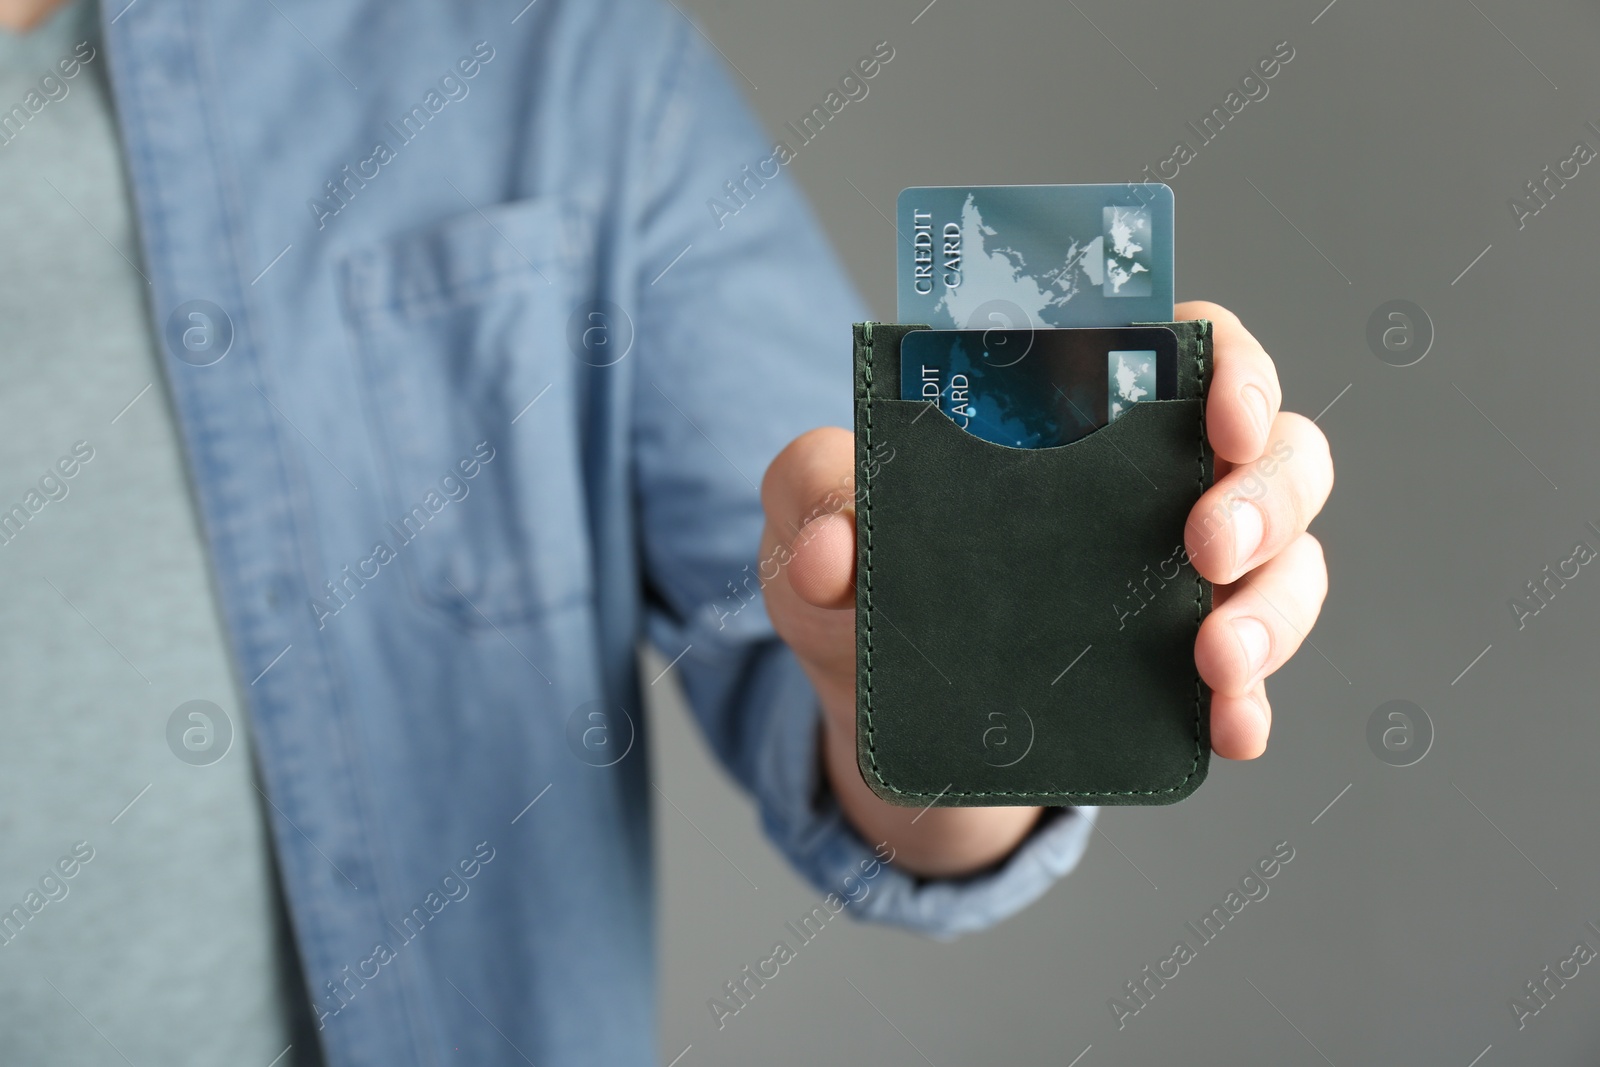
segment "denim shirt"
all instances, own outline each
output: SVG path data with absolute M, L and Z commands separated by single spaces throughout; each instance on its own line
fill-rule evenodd
M 142 263 L 252 728 L 295 934 L 329 1061 L 342 1066 L 520 1062 L 634 1064 L 654 1063 L 651 803 L 636 649 L 649 640 L 667 657 L 715 754 L 757 803 L 765 833 L 814 886 L 844 894 L 875 853 L 845 822 L 819 771 L 817 698 L 759 604 L 760 477 L 778 449 L 808 428 L 851 424 L 849 323 L 865 315 L 785 166 L 806 149 L 791 132 L 785 154 L 759 129 L 705 38 L 672 6 L 644 0 L 510 2 L 106 0 L 105 40 L 142 240 Z M 985 926 L 1033 901 L 1083 853 L 1093 809 L 1058 811 L 998 868 L 963 880 L 921 880 L 885 865 L 851 913 L 944 937 Z

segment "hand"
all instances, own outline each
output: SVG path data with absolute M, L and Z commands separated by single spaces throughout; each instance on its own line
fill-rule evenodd
M 1315 620 L 1326 592 L 1326 573 L 1320 546 L 1305 530 L 1331 491 L 1333 473 L 1325 437 L 1307 418 L 1279 411 L 1281 392 L 1272 360 L 1232 313 L 1212 303 L 1186 303 L 1176 309 L 1178 319 L 1206 318 L 1213 322 L 1215 357 L 1207 409 L 1207 433 L 1216 455 L 1217 482 L 1198 502 L 1185 528 L 1188 553 L 1196 569 L 1215 584 L 1215 608 L 1202 625 L 1195 646 L 1196 667 L 1212 691 L 1212 748 L 1224 758 L 1253 758 L 1265 750 L 1271 716 L 1263 681 L 1292 656 Z M 767 583 L 765 602 L 778 634 L 791 646 L 817 690 L 823 707 L 823 762 L 842 809 L 869 842 L 889 841 L 901 867 L 928 876 L 964 874 L 1003 859 L 1026 835 L 1038 819 L 1038 808 L 931 808 L 922 813 L 882 802 L 859 777 L 855 748 L 854 437 L 842 428 L 822 428 L 798 437 L 772 462 L 762 484 L 767 521 L 759 558 L 785 560 L 782 579 Z
M 1177 319 L 1209 318 L 1214 325 L 1214 364 L 1207 405 L 1207 436 L 1216 455 L 1216 482 L 1195 505 L 1185 529 L 1189 558 L 1200 574 L 1214 583 L 1214 609 L 1201 625 L 1194 650 L 1200 675 L 1212 691 L 1212 747 L 1219 756 L 1236 759 L 1253 759 L 1265 751 L 1272 719 L 1263 681 L 1295 653 L 1318 617 L 1327 589 L 1327 573 L 1320 543 L 1305 530 L 1327 500 L 1333 484 L 1333 468 L 1326 438 L 1307 417 L 1280 411 L 1282 396 L 1273 361 L 1232 312 L 1208 302 L 1189 302 L 1176 307 Z

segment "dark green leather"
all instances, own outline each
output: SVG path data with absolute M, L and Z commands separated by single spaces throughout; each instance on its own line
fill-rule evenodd
M 865 323 L 854 326 L 857 471 L 857 698 L 859 767 L 867 784 L 887 801 L 904 805 L 1158 804 L 1178 801 L 1198 788 L 1209 768 L 1209 693 L 1194 668 L 1193 645 L 1200 622 L 1211 606 L 1211 589 L 1181 552 L 1187 515 L 1214 475 L 1204 432 L 1204 397 L 1209 378 L 1211 324 L 1201 321 L 1169 324 L 1179 336 L 1179 399 L 1136 403 L 1114 423 L 1068 445 L 1032 450 L 1011 449 L 968 434 L 929 403 L 899 399 L 899 347 L 902 336 L 923 326 Z

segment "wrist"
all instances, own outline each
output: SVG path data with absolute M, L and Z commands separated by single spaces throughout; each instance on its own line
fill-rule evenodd
M 885 842 L 895 850 L 895 864 L 913 874 L 929 877 L 956 877 L 975 873 L 1005 859 L 1034 828 L 1043 809 L 1035 807 L 921 807 L 890 804 L 875 794 L 866 783 L 858 766 L 854 676 L 845 682 L 809 671 L 822 711 L 819 733 L 819 760 L 845 816 L 863 838 L 872 843 Z

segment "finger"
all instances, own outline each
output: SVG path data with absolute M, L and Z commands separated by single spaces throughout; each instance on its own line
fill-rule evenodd
M 834 426 L 808 432 L 789 444 L 772 462 L 763 479 L 761 494 L 770 539 L 787 549 L 773 554 L 797 595 L 806 602 L 821 608 L 844 608 L 853 602 L 854 559 L 853 434 Z
M 1263 684 L 1257 684 L 1250 692 L 1239 696 L 1212 696 L 1211 711 L 1212 748 L 1220 757 L 1237 760 L 1254 759 L 1265 751 L 1271 727 L 1272 713 Z
M 1326 438 L 1311 421 L 1295 413 L 1281 413 L 1274 422 L 1272 442 L 1264 454 L 1252 462 L 1232 468 L 1199 498 L 1186 523 L 1185 538 L 1190 560 L 1203 576 L 1216 583 L 1229 583 L 1274 556 L 1299 537 L 1323 507 L 1333 486 L 1333 468 Z
M 1212 321 L 1214 360 L 1206 407 L 1208 437 L 1213 448 L 1220 457 L 1235 463 L 1247 463 L 1262 455 L 1283 397 L 1273 360 L 1233 313 L 1213 303 L 1198 301 L 1178 305 L 1174 312 L 1178 320 L 1204 318 Z
M 1220 696 L 1242 697 L 1294 655 L 1317 619 L 1327 590 L 1326 566 L 1320 544 L 1311 534 L 1302 534 L 1275 557 L 1222 593 L 1223 599 L 1203 621 L 1196 639 L 1195 658 L 1200 677 Z

